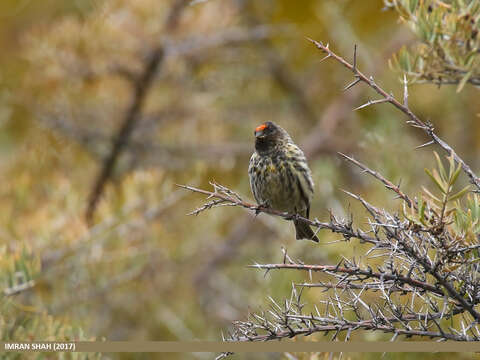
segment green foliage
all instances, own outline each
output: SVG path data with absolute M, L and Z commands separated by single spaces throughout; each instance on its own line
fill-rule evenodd
M 447 173 L 438 154 L 434 152 L 437 164 L 437 169 L 433 169 L 432 171 L 425 169 L 425 171 L 440 192 L 440 196 L 436 196 L 434 195 L 424 187 L 423 188 L 425 192 L 433 202 L 435 210 L 440 210 L 443 208 L 447 208 L 448 204 L 460 198 L 468 192 L 470 188 L 470 184 L 457 192 L 452 191 L 454 186 L 462 169 L 460 164 L 456 165 L 452 156 L 447 157 L 449 167 Z
M 471 189 L 471 185 L 467 185 L 460 189 L 455 189 L 461 170 L 461 166 L 455 164 L 452 156 L 447 156 L 447 169 L 444 165 L 438 154 L 434 152 L 437 167 L 431 170 L 425 169 L 426 173 L 432 182 L 433 188 L 422 186 L 423 193 L 418 197 L 416 205 L 408 210 L 404 204 L 404 216 L 414 225 L 423 227 L 435 233 L 441 231 L 444 227 L 448 227 L 450 234 L 455 241 L 460 241 L 466 245 L 478 244 L 478 240 L 477 236 L 480 231 L 480 202 L 479 195 L 470 193 Z
M 467 83 L 480 85 L 480 38 L 479 34 L 480 26 L 480 0 L 386 0 L 387 7 L 394 8 L 399 14 L 401 21 L 407 25 L 414 33 L 419 41 L 412 46 L 402 48 L 391 60 L 391 67 L 407 74 L 414 81 L 422 81 L 433 82 L 437 84 L 457 84 L 457 92 L 461 91 Z
M 466 199 L 464 206 L 462 208 L 460 200 L 456 200 L 455 223 L 457 232 L 461 233 L 467 244 L 474 244 L 478 243 L 478 235 L 480 232 L 480 200 L 478 194 L 469 194 Z

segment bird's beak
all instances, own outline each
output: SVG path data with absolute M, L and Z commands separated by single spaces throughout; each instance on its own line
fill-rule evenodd
M 254 132 L 255 138 L 264 138 L 265 136 L 264 131 L 262 130 L 258 131 L 256 131 Z
M 254 134 L 257 139 L 259 138 L 263 138 L 265 137 L 265 133 L 264 132 L 266 128 L 266 126 L 267 125 L 263 124 L 255 128 Z

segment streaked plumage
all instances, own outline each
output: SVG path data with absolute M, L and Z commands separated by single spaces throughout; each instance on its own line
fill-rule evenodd
M 255 151 L 251 157 L 248 170 L 252 192 L 258 204 L 282 211 L 298 214 L 304 217 L 309 218 L 310 204 L 314 191 L 314 186 L 310 170 L 304 154 L 300 148 L 294 144 L 290 136 L 284 129 L 272 122 L 267 122 L 255 128 Z M 307 223 L 299 221 L 294 221 L 297 239 L 310 239 L 314 241 L 319 241 Z

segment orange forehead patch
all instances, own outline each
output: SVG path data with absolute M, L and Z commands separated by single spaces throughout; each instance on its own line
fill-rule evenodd
M 254 129 L 256 130 L 254 131 L 258 132 L 263 130 L 268 126 L 264 124 L 262 124 L 260 125 Z

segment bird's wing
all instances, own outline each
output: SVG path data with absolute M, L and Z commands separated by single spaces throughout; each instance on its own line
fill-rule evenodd
M 293 143 L 288 143 L 287 148 L 287 156 L 291 157 L 295 161 L 293 161 L 296 172 L 300 172 L 302 174 L 299 178 L 304 193 L 310 200 L 313 195 L 314 191 L 314 185 L 310 168 L 309 167 L 305 156 L 302 150 L 298 146 Z
M 257 152 L 254 152 L 251 157 L 249 162 L 249 166 L 248 170 L 250 186 L 252 193 L 257 203 L 260 204 L 262 200 L 258 198 L 253 180 L 254 179 L 254 175 L 256 164 L 258 160 L 258 156 Z

